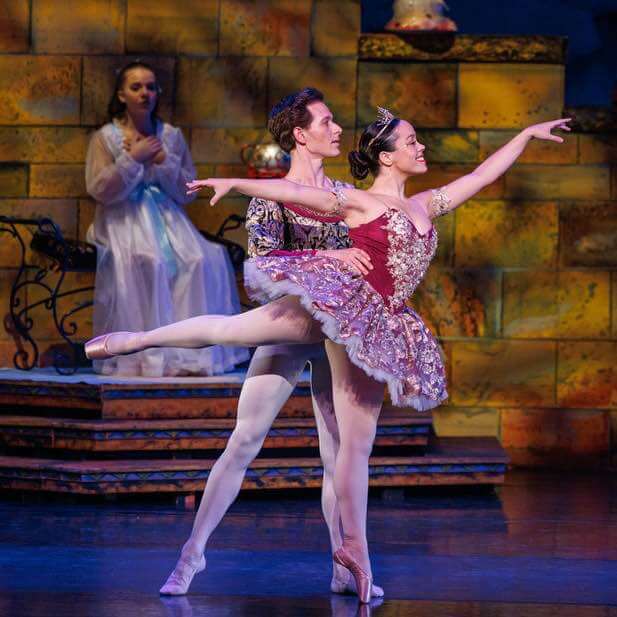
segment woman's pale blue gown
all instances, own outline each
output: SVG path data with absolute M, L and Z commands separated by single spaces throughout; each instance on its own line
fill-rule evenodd
M 185 183 L 195 178 L 195 170 L 181 130 L 163 122 L 157 123 L 157 135 L 163 144 L 166 156 L 161 164 L 140 164 L 123 149 L 123 134 L 119 123 L 113 122 L 105 125 L 92 136 L 87 156 L 86 179 L 88 193 L 97 201 L 95 221 L 88 231 L 88 240 L 97 246 L 98 258 L 95 289 L 94 334 L 123 330 L 136 331 L 148 330 L 202 314 L 233 314 L 240 311 L 235 278 L 225 247 L 205 240 L 186 215 L 184 205 L 193 199 L 187 196 Z M 121 356 L 93 363 L 95 371 L 106 375 L 159 377 L 191 374 L 210 375 L 223 373 L 249 357 L 247 349 L 216 346 L 203 349 L 152 349 L 128 356 Z

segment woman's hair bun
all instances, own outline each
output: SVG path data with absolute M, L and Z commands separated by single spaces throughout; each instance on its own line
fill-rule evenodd
M 348 153 L 348 159 L 350 166 L 352 176 L 359 180 L 365 179 L 368 174 L 370 169 L 370 160 L 367 155 L 360 151 L 355 150 Z

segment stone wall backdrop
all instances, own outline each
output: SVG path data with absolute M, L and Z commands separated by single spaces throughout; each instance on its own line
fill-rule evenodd
M 360 35 L 360 2 L 353 0 L 3 0 L 0 11 L 0 213 L 52 217 L 69 237 L 84 239 L 95 209 L 84 188 L 84 159 L 90 132 L 102 123 L 116 68 L 132 58 L 146 59 L 157 68 L 163 88 L 162 116 L 183 128 L 201 176 L 244 174 L 239 152 L 242 145 L 267 139 L 266 111 L 283 94 L 307 84 L 321 88 L 345 132 L 344 152 L 351 148 L 356 130 L 374 119 L 376 105 L 385 105 L 414 122 L 428 148 L 429 174 L 410 182 L 410 192 L 438 186 L 468 171 L 523 126 L 563 114 L 565 43 L 560 38 L 459 36 L 451 40 L 419 38 L 413 43 L 390 35 Z M 517 465 L 606 465 L 617 462 L 617 191 L 616 136 L 609 124 L 581 111 L 576 131 L 565 144 L 533 143 L 509 173 L 455 213 L 439 221 L 440 245 L 438 257 L 414 304 L 443 342 L 450 376 L 450 404 L 434 412 L 436 430 L 443 435 L 498 435 Z M 229 213 L 244 213 L 246 200 L 233 197 L 214 210 L 202 198 L 188 208 L 197 226 L 214 232 Z M 3 317 L 8 310 L 8 292 L 17 267 L 15 245 L 5 236 L 0 239 L 0 300 Z M 57 342 L 48 317 L 36 311 L 34 333 L 44 349 Z M 16 343 L 5 327 L 0 333 L 0 365 L 10 366 Z M 349 178 L 344 156 L 327 166 L 333 177 Z M 68 284 L 92 283 L 92 276 L 71 276 Z M 91 333 L 87 315 L 79 323 L 84 338 Z

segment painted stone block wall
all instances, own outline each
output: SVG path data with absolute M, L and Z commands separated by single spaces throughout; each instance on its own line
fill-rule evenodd
M 600 465 L 614 463 L 617 446 L 615 396 L 617 389 L 615 326 L 615 273 L 617 262 L 616 126 L 598 126 L 586 120 L 575 121 L 575 132 L 566 138 L 566 143 L 533 142 L 507 174 L 438 224 L 441 242 L 438 257 L 412 303 L 441 338 L 448 363 L 450 401 L 434 413 L 437 431 L 445 435 L 493 435 L 499 437 L 516 465 Z M 403 38 L 390 35 L 363 35 L 359 43 L 358 124 L 372 120 L 376 103 L 387 106 L 414 122 L 420 139 L 427 146 L 428 174 L 409 181 L 409 193 L 441 185 L 470 170 L 528 124 L 564 115 L 564 43 L 549 37 L 524 38 L 457 36 L 448 46 L 442 38 Z
M 139 56 L 156 66 L 163 90 L 160 108 L 163 117 L 182 127 L 200 174 L 242 175 L 241 145 L 267 140 L 267 111 L 280 96 L 305 84 L 320 87 L 344 130 L 343 151 L 349 151 L 363 125 L 373 120 L 376 105 L 386 106 L 413 122 L 428 150 L 429 174 L 409 181 L 409 192 L 440 186 L 467 172 L 527 124 L 560 116 L 563 111 L 563 42 L 557 39 L 456 36 L 449 47 L 416 47 L 407 40 L 384 35 L 360 37 L 360 0 L 191 0 L 64 0 L 5 0 L 0 17 L 0 214 L 53 217 L 68 237 L 84 239 L 95 209 L 84 188 L 83 169 L 89 134 L 102 123 L 117 67 Z M 617 457 L 617 197 L 617 134 L 601 130 L 585 131 L 580 126 L 563 145 L 534 142 L 511 171 L 453 214 L 438 221 L 440 253 L 412 303 L 442 340 L 450 379 L 450 401 L 434 414 L 437 431 L 445 435 L 497 435 L 518 464 L 604 464 Z M 247 200 L 233 196 L 212 210 L 202 197 L 187 208 L 197 226 L 214 232 L 229 213 L 243 214 Z M 0 237 L 0 302 L 7 313 L 9 288 L 17 266 L 15 249 L 7 237 Z M 58 341 L 42 310 L 34 314 L 36 338 L 46 352 Z M 16 347 L 12 333 L 0 328 L 0 365 L 9 366 Z M 332 177 L 350 180 L 344 155 L 326 165 Z M 90 335 L 91 316 L 82 314 L 78 325 L 84 337 Z M 83 274 L 68 281 L 73 286 L 91 284 L 93 276 Z M 245 242 L 241 229 L 233 238 Z

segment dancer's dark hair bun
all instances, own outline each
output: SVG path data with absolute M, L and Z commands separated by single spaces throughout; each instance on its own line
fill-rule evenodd
M 370 159 L 363 153 L 354 149 L 348 155 L 348 159 L 352 176 L 359 180 L 365 179 L 370 170 Z
M 381 151 L 389 152 L 393 152 L 396 139 L 395 129 L 401 121 L 397 118 L 392 118 L 385 127 L 381 121 L 375 121 L 364 130 L 359 140 L 358 149 L 349 153 L 348 157 L 351 173 L 353 177 L 359 180 L 365 179 L 369 172 L 375 177 L 379 174 L 380 168 L 380 162 L 379 155 Z

